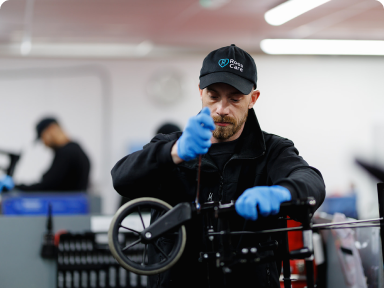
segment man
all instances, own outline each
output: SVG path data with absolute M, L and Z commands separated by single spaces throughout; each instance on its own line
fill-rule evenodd
M 253 107 L 260 95 L 257 86 L 257 71 L 253 58 L 246 52 L 232 44 L 211 52 L 204 60 L 200 74 L 199 90 L 203 108 L 199 114 L 189 119 L 184 132 L 177 132 L 166 135 L 158 135 L 140 151 L 127 156 L 120 160 L 111 171 L 115 189 L 122 195 L 131 198 L 144 197 L 157 197 L 173 205 L 182 202 L 193 202 L 196 195 L 196 181 L 197 157 L 202 154 L 200 198 L 201 203 L 208 201 L 220 201 L 224 203 L 236 200 L 236 210 L 239 215 L 231 218 L 230 230 L 253 230 L 276 227 L 277 222 L 276 218 L 266 216 L 277 214 L 281 203 L 293 199 L 312 196 L 316 199 L 317 207 L 323 202 L 325 195 L 325 186 L 320 172 L 306 163 L 298 154 L 297 150 L 290 140 L 261 131 Z M 185 251 L 177 264 L 164 273 L 149 277 L 148 287 L 217 287 L 246 287 L 280 287 L 278 279 L 280 267 L 276 262 L 256 266 L 246 265 L 233 266 L 231 275 L 223 275 L 219 270 L 210 268 L 209 274 L 211 279 L 207 281 L 207 267 L 198 262 L 198 253 L 202 250 L 202 219 L 195 219 L 187 225 L 187 242 Z M 263 234 L 249 240 L 234 239 L 232 245 L 236 245 L 241 241 L 243 247 L 265 243 L 271 240 L 270 235 Z M 217 280 L 222 282 L 212 283 L 212 276 Z M 303 215 L 294 215 L 299 218 Z M 246 221 L 260 219 L 259 221 Z
M 70 139 L 61 127 L 55 118 L 44 118 L 36 125 L 37 136 L 44 144 L 46 146 L 54 150 L 55 155 L 51 166 L 43 176 L 40 182 L 30 185 L 16 185 L 15 188 L 24 191 L 34 191 L 38 192 L 43 191 L 86 191 L 88 184 L 88 180 L 90 168 L 90 163 L 88 157 L 77 143 L 71 141 Z M 2 180 L 9 182 L 9 176 Z M 12 188 L 8 183 L 7 189 Z

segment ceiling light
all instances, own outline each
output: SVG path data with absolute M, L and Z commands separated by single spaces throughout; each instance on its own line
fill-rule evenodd
M 20 51 L 21 55 L 25 56 L 29 54 L 31 51 L 32 45 L 30 39 L 26 39 L 28 40 L 23 40 L 23 41 L 20 47 Z
M 154 47 L 153 43 L 151 41 L 145 40 L 136 46 L 136 52 L 138 56 L 145 56 L 151 52 Z
M 274 26 L 278 26 L 283 24 L 323 4 L 331 0 L 290 0 L 281 4 L 270 10 L 265 13 L 264 17 L 267 23 Z
M 0 55 L 15 55 L 45 57 L 59 57 L 92 58 L 135 58 L 146 57 L 151 53 L 157 50 L 158 47 L 151 42 L 145 41 L 139 44 L 111 43 L 63 43 L 39 42 L 36 38 L 32 42 L 30 38 L 24 38 L 20 46 L 20 43 L 12 44 L 0 44 Z M 162 52 L 168 53 L 168 47 L 162 47 Z
M 262 51 L 268 54 L 313 55 L 384 55 L 384 41 L 378 40 L 332 40 L 310 39 L 263 39 L 260 44 Z
M 31 40 L 32 38 L 32 25 L 33 21 L 34 5 L 34 1 L 36 0 L 27 0 L 25 4 L 24 21 L 24 33 L 22 42 L 20 47 L 20 51 L 21 55 L 25 56 L 29 54 L 31 52 L 32 44 Z

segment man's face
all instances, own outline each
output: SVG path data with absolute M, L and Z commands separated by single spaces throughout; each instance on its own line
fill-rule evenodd
M 46 146 L 50 148 L 53 148 L 54 146 L 54 142 L 52 130 L 52 125 L 54 124 L 51 124 L 51 125 L 44 129 L 41 134 L 41 140 L 44 144 Z
M 202 101 L 202 107 L 208 107 L 211 111 L 211 115 L 215 123 L 216 128 L 213 132 L 213 136 L 218 142 L 231 141 L 237 139 L 241 134 L 248 114 L 248 110 L 253 107 L 254 104 L 259 96 L 260 92 L 258 91 L 253 91 L 247 95 L 242 94 L 241 92 L 232 86 L 222 83 L 215 83 L 201 90 L 200 88 L 200 94 Z

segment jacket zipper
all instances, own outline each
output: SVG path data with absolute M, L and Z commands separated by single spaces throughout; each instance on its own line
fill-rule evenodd
M 267 271 L 266 269 L 267 277 L 267 284 L 269 288 L 271 284 L 270 279 L 270 272 L 269 265 L 267 265 Z
M 237 158 L 235 157 L 228 160 L 224 165 L 222 173 L 220 177 L 219 195 L 221 196 L 220 198 L 220 202 L 222 202 L 224 196 L 223 193 L 223 185 L 224 187 L 223 178 L 224 172 L 227 165 L 231 160 L 238 159 L 254 160 L 264 155 L 265 155 L 265 151 L 263 151 L 262 154 L 259 155 L 253 158 Z
M 220 182 L 219 189 L 220 201 L 222 201 L 223 195 L 223 183 L 224 185 L 223 181 L 223 177 L 224 176 L 220 175 Z M 224 168 L 223 171 L 224 173 Z

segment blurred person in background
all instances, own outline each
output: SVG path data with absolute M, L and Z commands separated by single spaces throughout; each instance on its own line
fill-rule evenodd
M 156 135 L 159 134 L 169 134 L 175 132 L 182 131 L 180 127 L 178 125 L 171 123 L 163 123 L 157 130 Z
M 90 162 L 87 156 L 79 144 L 71 140 L 54 117 L 43 118 L 36 126 L 37 139 L 42 141 L 46 146 L 54 151 L 54 159 L 49 169 L 43 175 L 40 182 L 30 185 L 14 185 L 11 176 L 5 176 L 0 182 L 0 187 L 3 186 L 5 190 L 10 190 L 14 188 L 24 191 L 33 191 L 37 192 L 46 191 L 86 191 L 88 184 L 90 168 Z
M 181 131 L 181 129 L 178 125 L 171 123 L 164 123 L 158 128 L 155 134 L 155 136 L 158 134 L 169 134 L 175 132 Z M 120 207 L 126 203 L 131 199 L 128 198 L 123 196 L 121 199 L 119 207 Z

